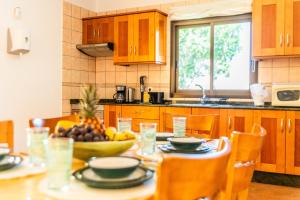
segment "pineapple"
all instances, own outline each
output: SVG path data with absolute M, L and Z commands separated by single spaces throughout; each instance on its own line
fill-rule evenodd
M 101 124 L 95 115 L 96 113 L 97 106 L 98 100 L 96 87 L 93 85 L 88 85 L 82 89 L 80 105 L 81 105 L 81 124 L 85 125 L 85 127 L 91 126 L 92 128 L 96 130 L 100 133 L 104 132 L 104 129 L 103 124 Z

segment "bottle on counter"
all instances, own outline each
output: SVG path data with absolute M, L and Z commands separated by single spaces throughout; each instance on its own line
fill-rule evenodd
M 149 91 L 150 93 L 151 91 L 151 87 L 150 89 L 149 87 L 148 92 L 144 92 L 144 98 L 143 96 L 144 102 L 145 103 L 149 103 L 150 99 Z

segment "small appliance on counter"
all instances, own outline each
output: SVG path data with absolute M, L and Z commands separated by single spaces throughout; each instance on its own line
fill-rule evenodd
M 116 103 L 125 103 L 126 101 L 126 86 L 121 85 L 117 85 L 116 88 L 116 93 L 113 95 L 113 99 L 114 97 Z
M 150 97 L 150 101 L 149 102 L 153 104 L 164 104 L 164 92 L 149 92 Z
M 141 103 L 144 103 L 144 98 L 145 86 L 145 82 L 146 76 L 141 76 L 140 79 L 140 85 L 141 99 Z
M 261 84 L 252 84 L 250 87 L 251 95 L 254 102 L 254 105 L 257 106 L 263 106 L 265 102 L 265 100 L 268 95 L 268 93 L 265 87 Z
M 296 107 L 300 107 L 300 83 L 289 83 L 275 84 L 275 82 L 272 86 L 272 106 L 279 106 Z
M 129 87 L 127 91 L 127 102 L 130 103 L 134 102 L 135 89 L 131 87 Z

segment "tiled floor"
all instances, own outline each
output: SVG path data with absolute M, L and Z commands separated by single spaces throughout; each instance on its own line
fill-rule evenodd
M 300 200 L 300 188 L 287 187 L 283 186 L 272 185 L 256 183 L 252 183 L 250 187 L 249 194 L 249 200 Z

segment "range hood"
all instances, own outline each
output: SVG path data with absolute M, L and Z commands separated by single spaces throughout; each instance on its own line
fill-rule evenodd
M 113 51 L 114 47 L 113 43 L 100 43 L 98 44 L 90 44 L 84 45 L 80 44 L 76 45 L 76 48 L 85 54 L 89 56 L 96 57 L 102 57 L 109 56 L 113 56 Z

